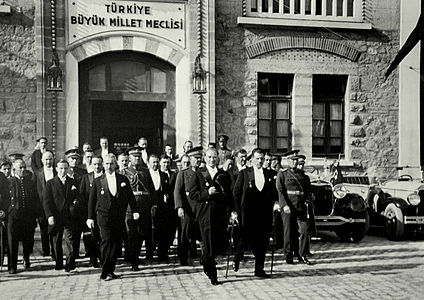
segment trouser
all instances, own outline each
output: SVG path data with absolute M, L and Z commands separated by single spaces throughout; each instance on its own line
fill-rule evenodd
M 262 271 L 264 270 L 264 265 L 266 253 L 267 246 L 269 242 L 269 236 L 266 230 L 258 230 L 255 232 L 246 232 L 245 228 L 241 227 L 239 231 L 240 231 L 240 238 L 238 243 L 236 249 L 234 256 L 234 260 L 239 262 L 243 259 L 245 250 L 250 247 L 255 258 L 255 272 Z
M 76 224 L 65 224 L 67 225 L 59 224 L 54 225 L 57 226 L 55 234 L 52 236 L 53 240 L 54 251 L 55 257 L 56 267 L 63 267 L 63 256 L 62 239 L 65 243 L 65 250 L 66 258 L 65 267 L 71 268 L 75 267 L 75 262 L 76 256 L 79 253 L 75 251 L 79 244 L 80 235 L 79 230 L 75 228 Z
M 47 256 L 51 254 L 51 250 L 53 253 L 53 242 L 51 238 L 48 233 L 48 222 L 43 212 L 43 215 L 38 217 L 38 221 L 40 229 L 41 240 L 43 255 Z
M 187 262 L 189 256 L 194 259 L 197 255 L 197 248 L 196 239 L 199 234 L 198 224 L 194 218 L 185 213 L 184 218 L 180 220 L 181 224 L 181 233 L 180 262 Z
M 102 264 L 102 275 L 105 276 L 109 274 L 114 272 L 117 260 L 117 252 L 120 241 L 119 235 L 118 235 L 113 232 L 115 230 L 110 226 L 100 226 L 100 236 L 101 238 L 100 249 Z
M 300 256 L 304 256 L 305 254 L 307 243 L 307 239 L 309 238 L 307 218 L 304 214 L 291 211 L 292 212 L 288 214 L 283 211 L 282 215 L 284 230 L 284 251 L 286 254 L 294 254 Z
M 17 266 L 19 240 L 23 241 L 22 242 L 23 248 L 23 255 L 25 263 L 29 263 L 29 259 L 32 249 L 34 242 L 35 224 L 35 217 L 31 214 L 27 214 L 14 210 L 9 214 L 8 221 L 7 232 L 8 236 L 9 252 L 8 267 L 16 270 Z
M 140 252 L 142 244 L 142 237 L 139 231 L 139 222 L 138 220 L 134 220 L 131 218 L 126 218 L 126 224 L 127 236 L 126 249 L 125 249 L 127 257 L 133 266 L 138 265 L 138 259 Z
M 96 223 L 94 228 L 90 230 L 86 225 L 83 231 L 83 238 L 87 256 L 90 257 L 90 262 L 92 263 L 96 263 L 98 258 L 100 258 L 100 235 L 98 227 Z

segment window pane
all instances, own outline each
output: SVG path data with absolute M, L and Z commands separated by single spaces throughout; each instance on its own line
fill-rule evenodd
M 287 102 L 277 102 L 276 105 L 276 119 L 289 119 L 289 103 Z
M 300 0 L 295 0 L 294 3 L 295 1 L 294 6 L 295 6 L 294 9 L 294 13 L 296 14 L 300 14 Z
M 111 64 L 112 85 L 112 90 L 126 91 L 137 92 L 146 91 L 146 80 L 147 82 L 145 66 L 146 65 L 132 61 L 120 61 L 118 62 L 112 62 Z
M 284 0 L 284 13 L 290 13 L 290 0 Z
M 259 119 L 271 119 L 271 103 L 269 102 L 259 102 Z
M 282 136 L 287 137 L 289 134 L 289 122 L 287 121 L 282 121 L 278 120 L 277 123 L 277 136 Z
M 322 0 L 316 0 L 316 13 L 314 14 L 318 15 L 321 15 L 322 13 Z
M 323 120 L 314 120 L 313 123 L 313 127 L 312 131 L 313 137 L 323 137 L 324 135 L 324 124 L 325 124 Z
M 288 149 L 288 139 L 286 138 L 277 138 L 276 140 L 277 144 L 276 146 L 278 150 L 283 149 Z
M 92 91 L 106 91 L 106 74 L 105 69 L 106 71 L 106 65 L 99 65 L 92 68 L 89 71 L 89 90 Z
M 330 141 L 330 145 L 333 146 L 341 146 L 342 144 L 342 140 L 339 138 L 332 138 Z
M 260 137 L 259 140 L 259 147 L 263 149 L 271 149 L 271 138 Z
M 335 0 L 326 0 L 326 15 L 329 16 L 333 15 L 332 12 L 333 1 L 337 1 Z
M 347 4 L 347 16 L 348 16 L 352 17 L 353 15 L 353 4 L 354 0 L 346 0 L 348 1 Z
M 311 0 L 305 0 L 305 13 L 306 15 L 310 15 L 311 13 Z
M 251 11 L 253 12 L 257 12 L 257 1 L 259 0 L 251 0 Z
M 333 103 L 335 104 L 330 104 L 330 120 L 342 120 L 343 116 L 342 115 L 342 105 L 338 103 Z
M 345 0 L 337 0 L 337 16 L 342 16 L 343 14 L 343 1 L 347 1 Z
M 324 139 L 322 138 L 313 138 L 313 145 L 319 146 L 323 146 L 324 144 Z
M 166 93 L 166 72 L 164 72 L 160 70 L 155 68 L 151 68 L 151 91 L 155 93 Z
M 341 137 L 342 135 L 342 122 L 338 121 L 332 121 L 330 124 L 330 136 L 333 137 Z
M 279 13 L 279 5 L 280 1 L 283 1 L 281 0 L 273 0 L 273 12 L 275 13 Z
M 269 81 L 268 77 L 264 77 L 259 79 L 259 94 L 262 95 L 269 95 Z
M 268 0 L 262 0 L 262 12 L 268 12 Z
M 271 121 L 265 120 L 259 120 L 259 136 L 272 136 L 271 125 Z
M 325 105 L 322 103 L 314 103 L 313 106 L 313 119 L 318 120 L 324 120 L 325 118 Z

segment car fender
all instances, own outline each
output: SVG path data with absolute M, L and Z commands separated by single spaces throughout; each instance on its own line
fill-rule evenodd
M 388 197 L 387 200 L 386 207 L 389 203 L 393 203 L 398 207 L 403 210 L 404 209 L 406 209 L 409 205 L 406 200 L 402 199 L 403 198 L 393 197 Z
M 357 212 L 362 212 L 366 210 L 366 205 L 365 201 L 361 195 L 354 193 L 350 193 L 345 196 L 344 201 L 345 205 L 349 207 L 352 211 Z

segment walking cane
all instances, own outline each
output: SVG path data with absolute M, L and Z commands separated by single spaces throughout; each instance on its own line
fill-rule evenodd
M 273 216 L 273 235 L 272 249 L 271 258 L 271 267 L 270 274 L 271 276 L 273 271 L 274 255 L 276 245 L 276 241 L 275 243 L 277 233 L 276 232 L 276 222 L 277 218 L 276 215 L 278 212 L 279 211 L 274 211 Z
M 230 234 L 229 246 L 228 250 L 227 259 L 226 271 L 225 278 L 227 278 L 228 274 L 230 258 L 230 256 L 232 245 L 233 234 L 235 223 L 236 222 L 232 219 L 230 222 L 232 223 L 228 226 L 231 227 Z

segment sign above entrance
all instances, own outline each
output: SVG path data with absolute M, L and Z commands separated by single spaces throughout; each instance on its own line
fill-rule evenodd
M 169 3 L 163 2 L 125 1 L 90 0 L 67 0 L 68 44 L 71 44 L 85 38 L 96 34 L 117 31 L 128 31 L 152 34 L 168 40 L 185 48 L 185 37 L 186 23 L 185 4 L 176 2 Z

